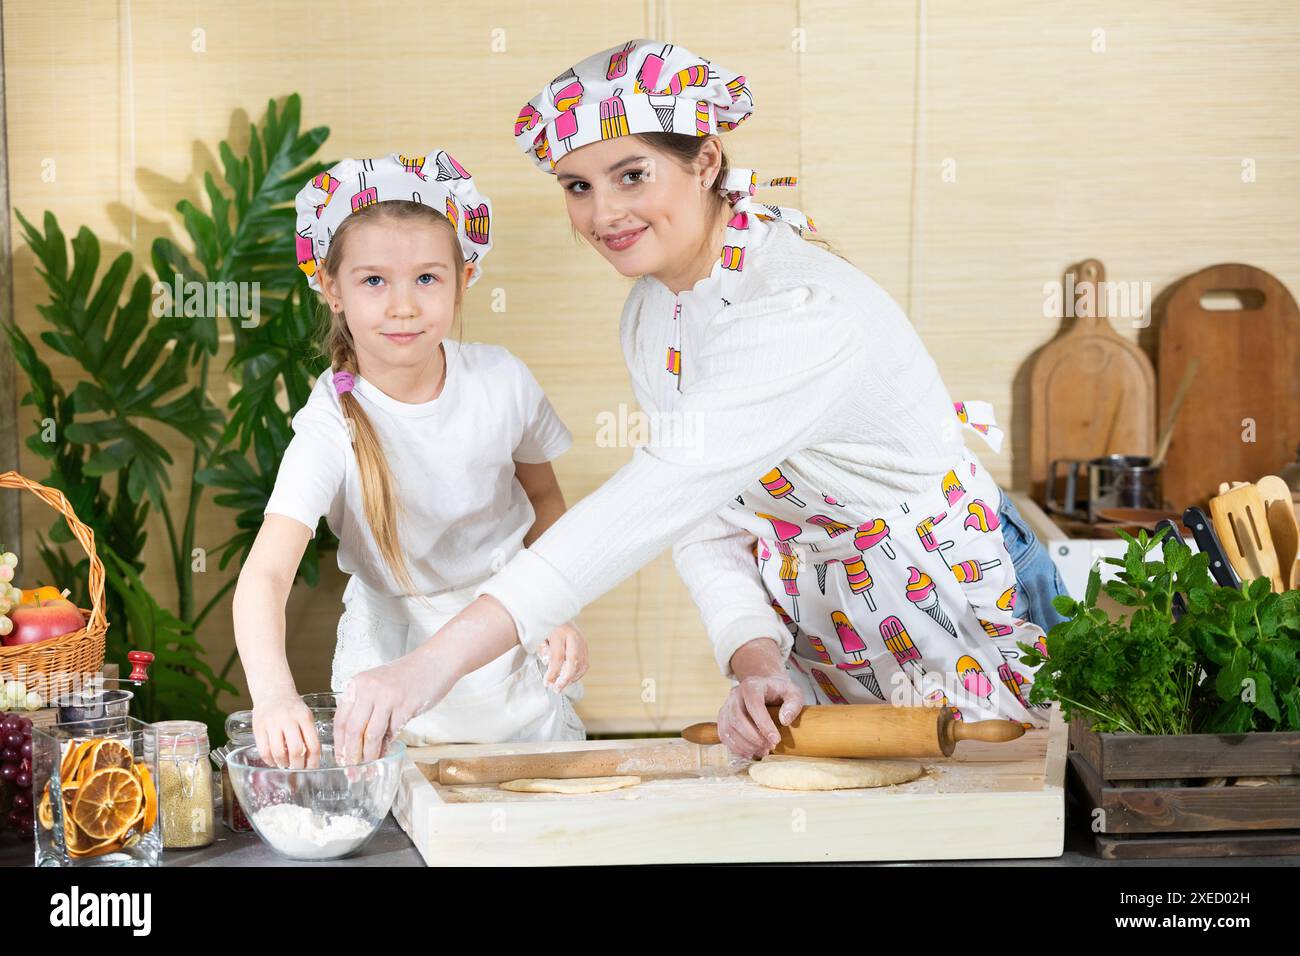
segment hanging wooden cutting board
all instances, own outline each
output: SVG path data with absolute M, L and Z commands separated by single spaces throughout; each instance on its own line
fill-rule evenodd
M 1163 480 L 1166 498 L 1178 509 L 1193 505 L 1204 507 L 1222 481 L 1254 481 L 1259 475 L 1274 474 L 1293 457 L 1300 434 L 1300 309 L 1286 287 L 1269 273 L 1245 264 L 1218 264 L 1182 279 L 1171 293 L 1158 332 L 1159 406 L 1162 419 L 1171 404 L 1186 366 L 1194 357 L 1200 361 L 1196 381 L 1186 398 L 1167 454 Z M 1225 310 L 1204 307 L 1230 290 L 1244 308 Z
M 1152 455 L 1155 442 L 1155 375 L 1151 361 L 1137 344 L 1122 338 L 1111 325 L 1107 316 L 1104 267 L 1097 259 L 1087 259 L 1073 269 L 1075 296 L 1071 296 L 1070 272 L 1065 275 L 1066 302 L 1073 303 L 1076 317 L 1071 328 L 1044 347 L 1032 361 L 1030 381 L 1030 472 L 1032 496 L 1042 504 L 1049 465 L 1055 458 L 1088 459 L 1110 454 Z

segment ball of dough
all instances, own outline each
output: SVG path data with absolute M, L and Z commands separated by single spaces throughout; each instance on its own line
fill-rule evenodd
M 598 777 L 561 779 L 526 778 L 499 783 L 499 788 L 508 791 L 532 793 L 547 793 L 580 794 L 609 791 L 634 786 L 641 782 L 640 776 L 606 776 Z
M 923 766 L 916 761 L 825 758 L 797 760 L 766 760 L 752 764 L 748 771 L 751 778 L 765 787 L 787 790 L 827 790 L 881 787 L 910 781 L 922 776 Z

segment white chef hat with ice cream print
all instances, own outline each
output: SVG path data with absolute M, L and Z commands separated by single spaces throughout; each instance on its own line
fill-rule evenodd
M 321 291 L 318 273 L 337 228 L 347 215 L 369 205 L 388 200 L 405 200 L 425 204 L 444 214 L 455 227 L 465 261 L 478 265 L 467 283 L 471 286 L 481 275 L 482 260 L 491 249 L 491 201 L 478 191 L 469 172 L 443 149 L 424 155 L 391 154 L 373 159 L 345 159 L 311 179 L 296 195 L 296 258 L 312 290 Z
M 709 61 L 680 46 L 651 39 L 635 39 L 586 58 L 551 81 L 522 107 L 514 126 L 515 143 L 545 172 L 554 173 L 555 164 L 569 151 L 594 142 L 629 134 L 663 132 L 702 136 L 732 130 L 750 115 L 754 104 L 744 76 Z

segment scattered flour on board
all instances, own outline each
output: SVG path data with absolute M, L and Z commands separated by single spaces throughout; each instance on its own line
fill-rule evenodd
M 372 828 L 367 821 L 353 816 L 319 814 L 309 808 L 290 804 L 277 804 L 262 809 L 254 815 L 253 820 L 269 842 L 277 849 L 289 855 L 309 859 L 322 859 L 342 855 L 354 848 L 370 835 Z

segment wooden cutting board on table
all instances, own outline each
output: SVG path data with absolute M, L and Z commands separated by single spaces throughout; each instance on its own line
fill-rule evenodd
M 1138 345 L 1120 336 L 1109 322 L 1104 267 L 1100 261 L 1088 258 L 1066 273 L 1064 302 L 1077 316 L 1067 331 L 1049 343 L 1033 358 L 1030 379 L 1030 475 L 1032 496 L 1042 504 L 1050 463 L 1057 459 L 1089 459 L 1111 454 L 1151 455 L 1155 444 L 1155 374 L 1151 361 Z
M 1243 264 L 1219 264 L 1183 278 L 1171 292 L 1158 332 L 1159 407 L 1162 421 L 1191 359 L 1200 360 L 1195 384 L 1188 393 L 1171 440 L 1163 476 L 1165 496 L 1178 511 L 1192 505 L 1205 507 L 1222 481 L 1253 481 L 1261 475 L 1274 474 L 1293 458 L 1300 435 L 1300 311 L 1286 287 L 1268 272 Z M 1218 309 L 1205 307 L 1233 292 L 1244 308 Z
M 748 761 L 732 760 L 724 746 L 694 744 L 680 737 L 536 743 L 438 745 L 408 748 L 392 812 L 429 865 L 531 865 L 1023 858 L 1060 856 L 1064 842 L 1064 780 L 1068 734 L 1058 706 L 1052 706 L 1049 728 L 1031 730 L 1011 742 L 962 741 L 951 757 L 917 758 L 926 771 L 921 778 L 895 786 L 818 792 L 766 789 L 747 775 Z M 547 760 L 552 776 L 637 775 L 643 782 L 630 788 L 588 794 L 522 793 L 500 790 L 498 783 L 520 776 L 537 776 L 537 757 Z

